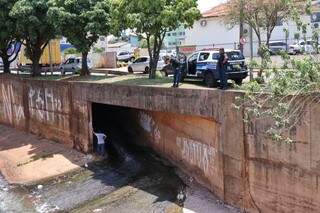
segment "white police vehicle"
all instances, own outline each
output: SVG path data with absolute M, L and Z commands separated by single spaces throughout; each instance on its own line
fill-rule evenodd
M 187 58 L 186 69 L 183 70 L 182 77 L 183 79 L 188 78 L 203 78 L 205 83 L 209 87 L 213 87 L 217 86 L 220 79 L 218 67 L 218 60 L 220 56 L 219 50 L 199 51 L 192 54 Z M 228 79 L 235 81 L 236 84 L 240 85 L 244 79 L 248 76 L 248 70 L 245 62 L 245 58 L 242 53 L 238 50 L 225 50 L 225 52 L 228 56 L 229 60 L 228 61 L 226 73 Z

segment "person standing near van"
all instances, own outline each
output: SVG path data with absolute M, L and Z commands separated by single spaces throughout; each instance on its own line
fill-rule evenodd
M 105 141 L 107 137 L 104 133 L 97 133 L 93 131 L 94 134 L 97 138 L 97 153 L 102 156 L 104 156 L 106 151 L 105 146 Z
M 177 59 L 173 58 L 171 58 L 170 61 L 170 63 L 173 69 L 174 73 L 174 83 L 172 87 L 178 88 L 179 86 L 181 75 L 180 63 Z
M 227 78 L 226 73 L 227 67 L 228 57 L 225 52 L 224 48 L 221 48 L 219 51 L 220 54 L 218 62 L 218 67 L 220 79 L 220 88 L 224 90 L 227 89 Z

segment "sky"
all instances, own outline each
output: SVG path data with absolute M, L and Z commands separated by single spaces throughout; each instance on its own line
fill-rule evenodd
M 198 0 L 199 9 L 202 11 L 204 11 L 208 10 L 217 5 L 226 1 L 227 0 Z

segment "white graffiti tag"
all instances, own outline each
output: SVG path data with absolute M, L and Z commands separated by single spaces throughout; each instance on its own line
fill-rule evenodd
M 16 105 L 15 97 L 13 91 L 12 85 L 7 85 L 7 87 L 4 85 L 2 85 L 2 93 L 4 108 L 4 115 L 12 125 L 15 117 L 17 123 L 18 123 L 25 118 L 25 116 L 24 111 L 22 106 Z
M 140 124 L 143 129 L 149 133 L 152 131 L 152 126 L 155 124 L 152 118 L 152 117 L 147 114 L 143 112 L 140 112 L 139 115 Z
M 155 144 L 156 143 L 160 143 L 161 137 L 161 133 L 159 128 L 156 124 L 152 117 L 148 114 L 144 112 L 139 112 L 139 119 L 141 127 L 147 132 L 151 134 L 154 139 Z
M 205 174 L 209 174 L 210 172 L 210 168 L 214 168 L 214 159 L 216 155 L 217 151 L 215 148 L 197 141 L 190 139 L 185 138 L 177 137 L 176 141 L 177 145 L 179 148 L 183 159 L 189 163 L 193 165 L 198 167 L 203 170 Z
M 31 88 L 30 87 L 28 97 L 29 95 L 29 105 L 31 113 L 35 115 L 38 120 L 43 121 L 47 121 L 53 123 L 55 120 L 55 113 L 57 112 L 61 112 L 62 108 L 62 103 L 60 99 L 54 96 L 53 89 L 44 88 L 44 92 L 40 89 L 35 89 Z M 57 115 L 58 117 L 61 115 Z

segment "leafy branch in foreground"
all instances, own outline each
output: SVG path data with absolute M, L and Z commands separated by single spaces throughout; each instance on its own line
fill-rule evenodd
M 271 62 L 267 49 L 262 52 L 262 60 L 261 68 L 267 69 L 263 84 L 257 79 L 240 87 L 245 91 L 244 95 L 236 99 L 235 108 L 243 110 L 245 116 L 244 121 L 252 123 L 258 119 L 266 119 L 266 134 L 274 140 L 279 142 L 294 143 L 293 137 L 298 125 L 303 124 L 306 113 L 312 105 L 317 105 L 320 101 L 320 62 L 318 58 L 311 54 L 301 59 L 296 59 L 291 57 L 285 52 L 279 53 L 284 63 L 282 68 L 271 68 Z M 307 28 L 307 24 L 302 21 L 300 16 L 302 12 L 291 6 L 292 18 L 296 23 L 298 29 L 306 41 Z M 318 44 L 319 34 L 318 30 L 312 29 L 313 44 Z M 305 4 L 306 8 L 305 13 L 311 16 L 311 1 L 309 0 Z M 257 66 L 256 62 L 251 64 Z M 317 48 L 314 49 L 318 52 Z
M 242 88 L 245 92 L 244 96 L 237 98 L 236 107 L 237 109 L 243 108 L 245 115 L 245 122 L 250 122 L 255 119 L 264 118 L 271 118 L 273 123 L 268 130 L 267 133 L 274 141 L 284 141 L 291 144 L 293 140 L 290 136 L 290 131 L 294 130 L 298 124 L 301 124 L 305 115 L 306 111 L 311 105 L 320 103 L 320 63 L 315 57 L 309 56 L 307 58 L 298 60 L 291 59 L 290 68 L 282 69 L 272 69 L 268 71 L 269 78 L 266 84 L 260 84 L 256 81 L 244 84 Z

